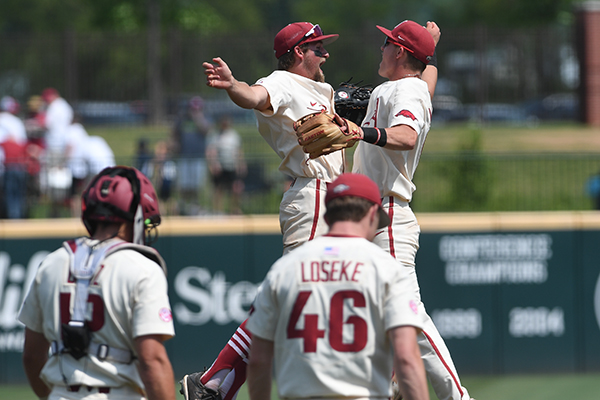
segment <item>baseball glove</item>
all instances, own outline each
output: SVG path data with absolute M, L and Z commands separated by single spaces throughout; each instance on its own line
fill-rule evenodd
M 299 144 L 303 147 L 303 151 L 309 154 L 311 159 L 334 152 L 341 149 L 351 147 L 359 140 L 363 137 L 362 129 L 354 123 L 335 114 L 327 114 L 323 112 L 306 115 L 294 123 L 294 129 L 297 135 Z
M 358 86 L 361 82 L 354 84 L 350 82 L 352 78 L 348 81 L 342 82 L 335 92 L 334 97 L 335 109 L 337 114 L 359 125 L 361 124 L 366 114 L 366 111 L 373 88 L 369 86 Z
M 183 396 L 185 400 L 222 400 L 222 397 L 219 391 L 207 388 L 201 381 L 200 379 L 206 370 L 206 368 L 203 372 L 199 372 L 186 375 L 179 382 L 181 386 L 180 392 Z

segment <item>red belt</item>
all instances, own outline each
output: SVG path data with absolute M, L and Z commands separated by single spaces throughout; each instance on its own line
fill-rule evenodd
M 93 391 L 93 390 L 97 389 L 99 393 L 106 393 L 104 394 L 110 393 L 110 387 L 95 387 L 85 386 L 89 392 Z M 82 387 L 82 385 L 70 385 L 72 386 L 67 386 L 67 390 L 70 392 L 79 392 L 79 391 Z

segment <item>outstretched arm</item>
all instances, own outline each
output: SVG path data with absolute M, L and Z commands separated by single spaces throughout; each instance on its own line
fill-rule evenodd
M 260 111 L 265 111 L 271 107 L 269 95 L 266 89 L 259 85 L 251 86 L 244 82 L 239 81 L 234 78 L 231 71 L 226 63 L 219 57 L 212 59 L 213 63 L 205 62 L 203 64 L 207 78 L 207 85 L 214 88 L 226 90 L 229 96 L 234 103 L 243 108 L 250 109 L 256 109 Z
M 422 75 L 422 79 L 427 83 L 429 92 L 431 97 L 433 98 L 437 82 L 438 75 L 438 71 L 437 66 L 428 65 L 425 69 Z M 428 21 L 426 27 L 432 36 L 437 47 L 441 35 L 441 32 L 438 26 L 435 22 Z

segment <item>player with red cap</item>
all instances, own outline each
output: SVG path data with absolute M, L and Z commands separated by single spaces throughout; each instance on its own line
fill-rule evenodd
M 82 221 L 90 235 L 67 241 L 57 250 L 49 254 L 41 263 L 19 313 L 19 320 L 26 326 L 23 353 L 23 365 L 33 391 L 41 399 L 71 399 L 176 400 L 173 370 L 163 342 L 175 335 L 168 293 L 165 262 L 156 250 L 146 245 L 156 236 L 152 233 L 161 220 L 156 193 L 149 180 L 138 170 L 130 167 L 118 166 L 106 168 L 94 177 L 82 195 Z
M 447 347 L 420 299 L 420 294 L 415 267 L 415 259 L 419 244 L 420 227 L 409 205 L 416 188 L 412 180 L 431 125 L 432 111 L 431 99 L 435 86 L 430 83 L 438 81 L 424 75 L 437 73 L 437 68 L 425 68 L 433 60 L 436 43 L 435 37 L 439 40 L 439 28 L 433 26 L 435 34 L 432 38 L 430 22 L 428 29 L 413 21 L 405 20 L 391 30 L 376 26 L 386 36 L 380 52 L 382 56 L 378 71 L 379 75 L 388 80 L 373 90 L 362 126 L 363 140 L 359 141 L 354 155 L 353 172 L 366 175 L 378 184 L 380 195 L 383 199 L 383 207 L 392 219 L 390 225 L 379 231 L 374 242 L 398 260 L 411 274 L 420 312 L 424 319 L 423 329 L 418 338 L 425 367 L 431 384 L 439 399 L 467 400 L 471 397 L 461 383 Z
M 278 61 L 278 69 L 252 85 L 236 80 L 228 66 L 221 58 L 217 57 L 203 64 L 207 78 L 207 85 L 214 88 L 225 90 L 234 103 L 241 107 L 254 110 L 260 134 L 281 159 L 279 170 L 293 179 L 293 183 L 283 196 L 279 215 L 285 253 L 326 232 L 327 226 L 323 218 L 326 184 L 344 172 L 346 160 L 342 152 L 313 159 L 303 152 L 297 141 L 293 125 L 294 121 L 310 113 L 321 111 L 334 113 L 333 88 L 324 81 L 324 74 L 321 67 L 330 56 L 325 46 L 338 39 L 338 34 L 324 34 L 320 26 L 307 22 L 296 22 L 288 25 L 279 31 L 274 40 L 273 50 Z M 233 400 L 245 379 L 248 350 L 251 342 L 251 334 L 245 327 L 245 320 L 239 327 L 208 371 L 185 375 L 182 381 L 182 393 L 187 400 L 196 399 L 208 400 L 222 397 L 226 400 Z
M 416 340 L 422 321 L 417 304 L 419 300 L 411 285 L 410 270 L 399 267 L 392 256 L 371 242 L 377 231 L 390 223 L 389 215 L 382 209 L 378 186 L 370 179 L 361 174 L 344 174 L 327 186 L 325 217 L 331 229 L 327 234 L 307 243 L 279 259 L 271 268 L 258 290 L 248 322 L 253 337 L 248 372 L 248 387 L 250 400 L 271 400 L 271 371 L 274 370 L 279 399 L 389 399 L 392 395 L 389 381 L 393 368 L 400 378 L 398 382 L 405 400 L 429 400 L 425 373 Z

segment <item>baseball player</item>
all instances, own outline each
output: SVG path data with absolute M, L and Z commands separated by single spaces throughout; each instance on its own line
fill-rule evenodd
M 323 219 L 326 183 L 331 182 L 344 171 L 345 157 L 343 151 L 311 160 L 303 151 L 297 140 L 293 125 L 296 120 L 308 114 L 321 111 L 334 112 L 333 88 L 325 82 L 321 66 L 330 56 L 325 46 L 338 38 L 337 34 L 324 34 L 320 26 L 307 22 L 290 23 L 276 34 L 274 41 L 275 56 L 278 60 L 278 70 L 250 85 L 235 79 L 227 64 L 220 58 L 214 58 L 211 63 L 203 63 L 208 86 L 225 90 L 234 103 L 241 107 L 255 110 L 259 132 L 281 159 L 279 170 L 294 179 L 290 189 L 286 191 L 281 202 L 279 215 L 282 234 L 284 254 L 305 242 L 325 233 L 328 227 Z M 214 396 L 223 396 L 224 400 L 234 399 L 245 378 L 246 358 L 252 336 L 242 323 L 210 369 L 204 373 L 187 374 L 182 381 L 182 392 L 186 399 L 210 398 Z
M 390 376 L 394 367 L 404 399 L 429 399 L 425 374 L 416 339 L 421 327 L 422 319 L 417 305 L 419 301 L 408 269 L 398 268 L 395 259 L 371 242 L 378 230 L 388 225 L 390 220 L 381 206 L 381 199 L 377 185 L 363 174 L 344 174 L 328 186 L 325 218 L 330 225 L 330 231 L 325 235 L 303 245 L 276 262 L 259 288 L 248 323 L 253 339 L 248 366 L 248 388 L 251 400 L 270 400 L 271 376 L 273 359 L 279 397 L 288 399 L 333 398 L 373 398 L 388 399 L 391 395 Z
M 65 242 L 63 246 L 46 257 L 41 264 L 20 311 L 19 320 L 26 325 L 23 358 L 26 374 L 33 390 L 38 397 L 51 400 L 100 399 L 175 399 L 174 373 L 162 341 L 175 336 L 167 291 L 166 266 L 161 256 L 151 247 L 146 246 L 160 220 L 157 197 L 151 183 L 138 170 L 128 167 L 110 167 L 95 176 L 82 195 L 82 220 L 90 235 Z
M 386 250 L 411 272 L 416 294 L 420 299 L 419 288 L 415 271 L 415 258 L 418 247 L 420 228 L 409 205 L 415 186 L 412 181 L 430 127 L 432 110 L 431 99 L 437 80 L 437 67 L 428 65 L 434 57 L 435 46 L 440 34 L 439 29 L 435 23 L 429 21 L 426 28 L 412 21 L 404 21 L 391 30 L 377 26 L 385 35 L 385 41 L 381 48 L 382 60 L 379 66 L 379 75 L 389 80 L 373 90 L 361 128 L 346 119 L 321 113 L 304 117 L 296 123 L 297 134 L 305 152 L 312 158 L 331 153 L 358 143 L 354 156 L 353 171 L 368 176 L 378 184 L 384 207 L 388 212 L 392 222 L 387 228 L 378 232 L 374 243 Z M 419 307 L 425 320 L 423 330 L 419 335 L 419 342 L 425 367 L 433 387 L 439 399 L 470 399 L 469 393 L 461 384 L 447 348 L 423 305 L 420 301 Z
M 432 111 L 431 98 L 431 87 L 422 79 L 424 70 L 434 53 L 435 43 L 428 31 L 414 21 L 404 21 L 391 30 L 377 26 L 385 35 L 385 41 L 381 48 L 382 60 L 379 66 L 379 75 L 389 80 L 373 90 L 362 128 L 365 136 L 375 135 L 379 139 L 370 143 L 365 140 L 359 141 L 354 155 L 353 172 L 367 175 L 378 184 L 384 207 L 392 221 L 388 227 L 378 232 L 374 242 L 393 256 L 409 271 L 419 302 L 419 309 L 425 320 L 423 330 L 419 335 L 419 344 L 429 379 L 439 399 L 470 399 L 469 393 L 461 384 L 448 350 L 421 301 L 415 268 L 415 264 L 420 228 L 414 214 L 409 206 L 415 187 L 412 181 L 430 127 Z

